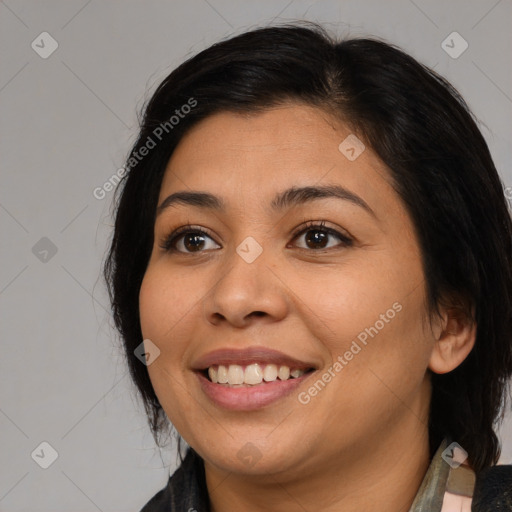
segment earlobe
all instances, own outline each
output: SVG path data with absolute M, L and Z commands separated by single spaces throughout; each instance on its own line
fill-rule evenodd
M 434 345 L 429 362 L 429 369 L 433 372 L 439 374 L 447 373 L 458 367 L 466 358 L 474 347 L 476 336 L 476 323 L 469 318 L 457 308 L 450 308 L 445 311 L 442 320 L 442 327 L 436 337 Z

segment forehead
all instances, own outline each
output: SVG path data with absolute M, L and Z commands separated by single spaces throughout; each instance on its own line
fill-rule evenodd
M 366 197 L 367 202 L 384 203 L 390 207 L 399 200 L 392 187 L 389 171 L 371 149 L 363 146 L 349 128 L 320 109 L 303 105 L 286 105 L 251 114 L 223 112 L 211 116 L 198 123 L 181 140 L 168 163 L 161 189 L 160 200 L 176 190 L 203 190 L 225 198 L 234 206 L 243 199 L 245 207 L 252 203 L 270 202 L 277 191 L 294 186 L 305 186 L 338 184 Z M 352 153 L 346 153 L 347 145 L 355 147 Z M 359 153 L 356 159 L 351 158 Z

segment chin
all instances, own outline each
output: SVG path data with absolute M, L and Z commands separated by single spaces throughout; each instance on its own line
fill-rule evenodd
M 291 454 L 297 454 L 294 448 L 299 443 L 293 443 L 293 446 L 289 446 L 276 438 L 272 444 L 267 441 L 261 442 L 248 438 L 226 444 L 218 442 L 219 450 L 212 451 L 210 443 L 202 453 L 203 458 L 212 464 L 222 470 L 239 474 L 256 475 L 267 475 L 280 473 L 296 466 L 298 461 L 289 460 Z

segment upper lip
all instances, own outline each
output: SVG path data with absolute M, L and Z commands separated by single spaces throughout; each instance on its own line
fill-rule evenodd
M 287 366 L 294 369 L 304 369 L 315 368 L 314 364 L 310 362 L 300 360 L 275 350 L 260 346 L 255 346 L 244 349 L 224 348 L 210 352 L 199 358 L 195 361 L 192 367 L 195 370 L 205 370 L 214 365 L 228 365 L 232 364 L 245 365 L 256 363 L 261 363 L 281 365 Z

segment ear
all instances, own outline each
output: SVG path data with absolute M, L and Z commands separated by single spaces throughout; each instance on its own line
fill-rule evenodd
M 458 367 L 465 359 L 471 351 L 474 346 L 476 338 L 476 323 L 464 312 L 460 308 L 454 307 L 443 309 L 435 336 L 435 344 L 429 362 L 429 369 L 433 372 L 439 374 L 447 373 Z

